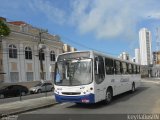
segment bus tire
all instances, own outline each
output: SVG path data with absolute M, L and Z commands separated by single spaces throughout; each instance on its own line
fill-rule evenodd
M 111 88 L 108 88 L 106 92 L 105 99 L 105 103 L 108 104 L 112 101 L 113 96 L 113 92 Z
M 79 106 L 79 105 L 83 105 L 83 103 L 74 103 Z
M 135 83 L 133 82 L 132 84 L 131 93 L 135 92 Z

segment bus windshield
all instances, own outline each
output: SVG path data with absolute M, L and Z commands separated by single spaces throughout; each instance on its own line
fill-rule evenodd
M 84 58 L 86 59 L 82 58 L 84 59 L 73 59 L 65 60 L 57 62 L 55 72 L 56 70 L 55 83 L 57 85 L 68 86 L 72 86 L 83 85 L 91 83 L 92 81 L 91 66 L 92 62 L 91 61 L 93 60 L 86 58 L 88 59 Z

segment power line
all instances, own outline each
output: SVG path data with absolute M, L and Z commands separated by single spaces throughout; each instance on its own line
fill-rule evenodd
M 107 54 L 112 55 L 116 55 L 117 57 L 118 54 L 106 52 L 107 51 L 103 51 L 93 48 L 89 47 L 83 44 L 76 42 L 73 40 L 72 40 L 69 38 L 63 35 L 59 35 L 64 38 L 66 39 L 63 41 L 69 41 L 74 44 L 80 46 L 84 48 L 88 48 L 87 49 L 96 51 Z M 11 18 L 5 18 L 10 21 L 15 21 L 10 19 Z M 38 36 L 34 36 L 32 37 L 36 37 Z M 34 41 L 32 42 L 36 42 L 38 41 Z M 57 42 L 59 41 L 54 41 Z M 49 41 L 51 41 L 50 39 Z
M 66 40 L 76 45 L 80 46 L 84 48 L 86 48 L 90 50 L 92 50 L 103 53 L 111 55 L 117 55 L 119 54 L 111 53 L 103 51 L 93 48 L 89 47 L 85 45 L 74 41 L 67 37 L 63 35 L 59 35 L 61 36 L 66 39 L 63 41 L 67 41 Z

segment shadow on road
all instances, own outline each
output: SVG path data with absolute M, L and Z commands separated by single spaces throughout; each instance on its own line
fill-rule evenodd
M 99 102 L 95 104 L 75 104 L 71 106 L 67 107 L 68 108 L 83 108 L 94 109 L 102 107 L 111 106 L 119 102 L 123 101 L 123 102 L 128 100 L 134 96 L 135 96 L 148 89 L 149 88 L 151 87 L 139 87 L 139 89 L 138 87 L 134 93 L 132 93 L 129 91 L 113 97 L 113 99 L 111 103 L 107 105 L 108 104 L 104 104 L 103 100 L 102 102 Z

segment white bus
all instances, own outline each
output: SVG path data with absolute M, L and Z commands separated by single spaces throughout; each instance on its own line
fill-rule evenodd
M 98 52 L 92 51 L 78 51 L 80 52 L 75 52 L 65 53 L 58 56 L 56 60 L 55 71 L 54 83 L 55 89 L 55 98 L 57 102 L 64 102 L 85 103 L 96 103 L 100 101 L 104 101 L 106 103 L 110 103 L 112 99 L 113 96 L 123 93 L 127 91 L 131 91 L 134 92 L 135 90 L 140 84 L 141 77 L 140 76 L 140 65 L 135 64 L 135 63 L 123 60 L 103 54 Z

